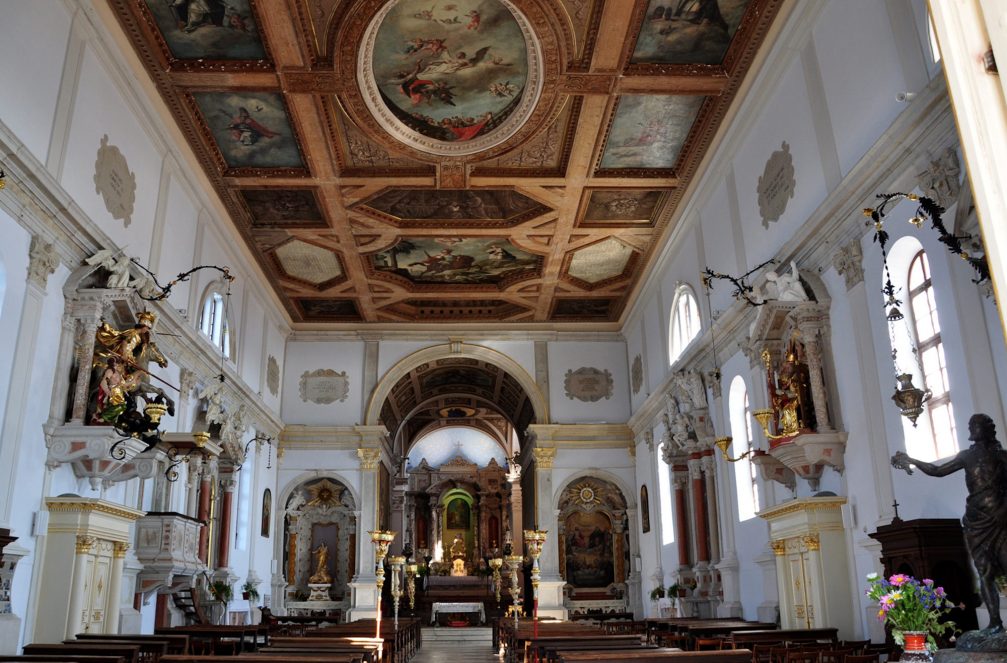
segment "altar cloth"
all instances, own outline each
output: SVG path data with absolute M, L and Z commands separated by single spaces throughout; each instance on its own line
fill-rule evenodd
M 444 614 L 475 612 L 479 613 L 480 624 L 486 623 L 484 604 L 480 602 L 433 602 L 431 610 L 431 625 L 436 623 L 438 613 L 446 613 Z

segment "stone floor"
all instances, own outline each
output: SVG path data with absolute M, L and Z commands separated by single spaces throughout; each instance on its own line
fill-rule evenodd
M 424 628 L 422 634 L 422 646 L 410 663 L 499 663 L 499 659 L 493 649 L 491 632 L 490 628 L 442 628 Z

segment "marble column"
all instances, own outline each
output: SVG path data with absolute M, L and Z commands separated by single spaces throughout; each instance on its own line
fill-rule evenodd
M 693 520 L 695 524 L 697 564 L 704 565 L 710 561 L 709 542 L 706 519 L 706 503 L 704 493 L 704 484 L 700 458 L 697 456 L 688 460 L 689 475 L 691 482 L 693 514 Z
M 200 530 L 198 548 L 198 558 L 206 564 L 208 561 L 211 495 L 212 486 L 211 477 L 211 473 L 208 465 L 204 465 L 200 475 L 198 507 L 196 518 L 204 524 Z
M 120 608 L 123 576 L 126 556 L 129 545 L 124 542 L 113 542 L 113 559 L 110 573 L 105 625 L 105 634 L 119 634 Z
M 357 522 L 357 565 L 356 574 L 350 583 L 351 595 L 351 605 L 348 616 L 351 621 L 377 617 L 378 598 L 376 583 L 376 560 L 374 546 L 368 532 L 378 529 L 377 514 L 379 500 L 378 487 L 378 468 L 381 461 L 381 449 L 377 447 L 362 447 L 357 450 L 360 466 L 360 480 L 361 510 Z M 369 440 L 376 444 L 382 443 L 379 439 Z
M 199 498 L 200 476 L 202 462 L 202 458 L 198 455 L 193 455 L 188 462 L 188 468 L 186 480 L 187 488 L 188 489 L 185 510 L 185 515 L 196 519 L 199 511 Z
M 539 561 L 541 572 L 541 578 L 539 586 L 539 615 L 564 619 L 568 616 L 563 601 L 563 589 L 564 582 L 559 573 L 558 513 L 552 506 L 554 493 L 553 482 L 553 468 L 557 450 L 550 447 L 536 447 L 532 449 L 535 459 L 536 523 L 525 523 L 525 528 L 549 531 Z M 519 530 L 514 532 L 516 550 L 523 549 L 523 532 Z
M 508 530 L 511 535 L 511 541 L 515 554 L 519 554 L 521 547 L 520 543 L 523 523 L 523 494 L 520 481 L 520 472 L 515 477 L 513 474 L 508 476 L 508 481 L 511 486 L 510 503 L 511 501 L 510 521 L 507 529 L 500 533 L 502 537 L 506 537 Z
M 90 536 L 78 535 L 76 539 L 76 545 L 72 581 L 69 597 L 69 610 L 64 634 L 65 638 L 73 638 L 78 633 L 83 631 L 84 613 L 85 589 L 87 579 L 86 575 L 89 559 L 93 554 L 97 542 L 95 538 Z
M 805 357 L 808 365 L 809 375 L 809 385 L 814 407 L 816 422 L 816 430 L 821 433 L 833 431 L 828 408 L 828 395 L 824 380 L 821 339 L 822 325 L 821 314 L 816 310 L 808 314 L 798 316 L 798 326 L 805 349 Z
M 222 492 L 220 505 L 218 546 L 216 564 L 216 569 L 226 569 L 229 565 L 229 557 L 231 538 L 231 517 L 233 497 L 237 482 L 231 473 L 220 481 Z
M 684 467 L 676 467 L 673 475 L 674 497 L 674 517 L 676 532 L 676 541 L 678 552 L 679 567 L 684 569 L 691 567 L 689 537 L 689 530 L 687 506 L 687 497 L 685 489 L 688 482 L 688 476 Z
M 706 500 L 706 510 L 711 558 L 714 563 L 721 559 L 720 551 L 717 490 L 715 457 L 712 450 L 706 450 L 701 458 L 701 467 L 705 484 Z

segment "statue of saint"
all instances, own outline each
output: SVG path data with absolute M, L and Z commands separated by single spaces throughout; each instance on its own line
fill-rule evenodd
M 977 633 L 976 641 L 1002 633 L 1004 629 L 1000 614 L 1000 602 L 996 579 L 1007 572 L 1007 453 L 996 438 L 994 421 L 986 414 L 974 414 L 969 421 L 969 440 L 974 443 L 947 462 L 935 464 L 913 459 L 901 450 L 892 456 L 892 465 L 911 474 L 913 465 L 929 476 L 942 477 L 964 469 L 968 493 L 965 513 L 962 523 L 967 546 L 980 579 L 980 592 L 990 616 L 989 627 Z M 965 634 L 958 640 L 958 649 L 963 649 L 963 641 L 971 634 Z M 981 647 L 982 642 L 977 642 L 975 648 Z
M 466 547 L 465 542 L 461 534 L 456 534 L 450 548 L 450 555 L 452 559 L 464 559 L 466 555 Z
M 309 584 L 329 584 L 333 581 L 328 571 L 328 546 L 323 542 L 312 553 L 315 557 L 315 573 L 309 579 Z

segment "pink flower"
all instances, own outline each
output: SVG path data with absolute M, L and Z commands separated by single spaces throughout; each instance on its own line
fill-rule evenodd
M 932 579 L 926 578 L 922 580 L 923 585 L 924 585 L 929 588 L 934 586 L 934 582 Z
M 904 585 L 905 583 L 909 581 L 909 577 L 903 574 L 895 574 L 889 578 L 889 583 L 896 587 Z

